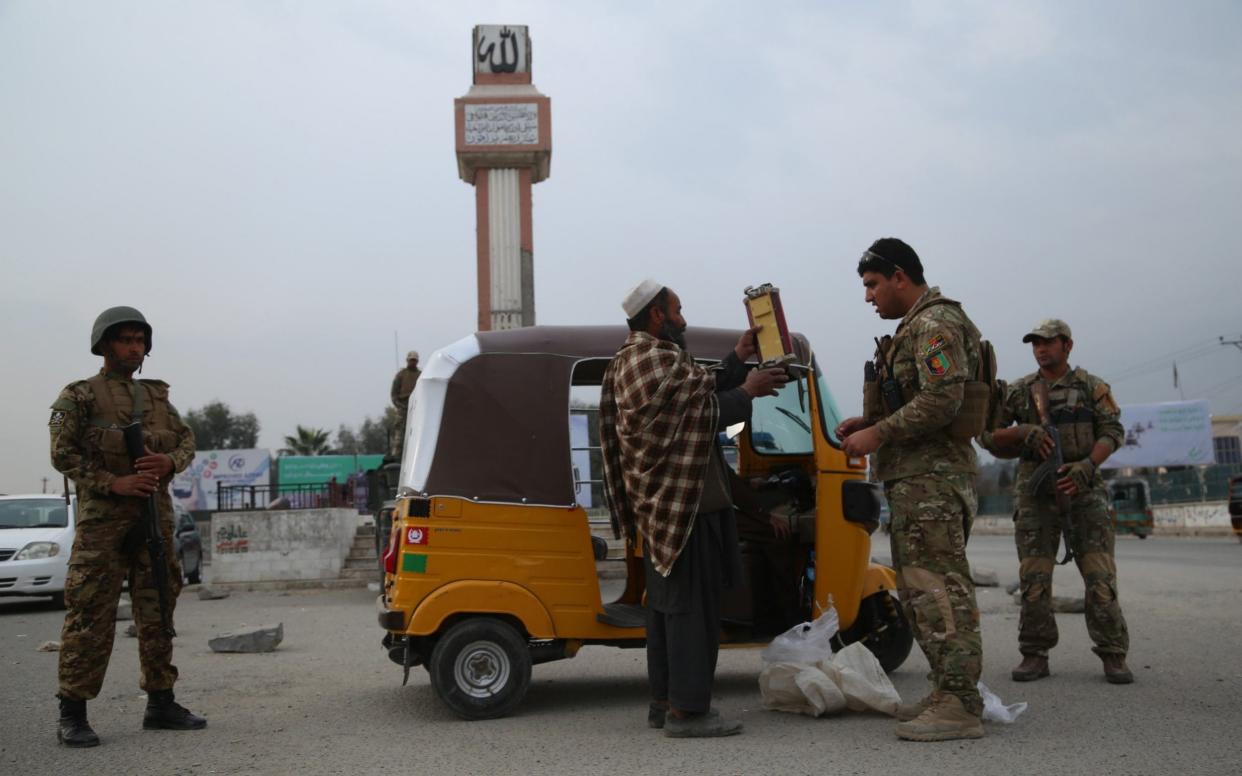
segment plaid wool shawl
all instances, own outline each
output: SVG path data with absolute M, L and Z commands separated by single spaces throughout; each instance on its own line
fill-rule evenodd
M 643 537 L 655 570 L 668 577 L 692 530 L 715 437 L 718 412 L 715 376 L 674 343 L 664 341 L 644 332 L 632 332 L 604 372 L 599 417 L 606 501 L 612 514 L 614 530 L 622 529 L 632 541 L 636 533 Z

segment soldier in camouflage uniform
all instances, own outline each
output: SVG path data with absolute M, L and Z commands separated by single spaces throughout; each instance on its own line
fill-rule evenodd
M 859 261 L 858 270 L 866 290 L 866 299 L 883 319 L 901 319 L 894 336 L 884 338 L 877 356 L 878 382 L 869 366 L 863 416 L 845 420 L 836 431 L 848 456 L 872 455 L 873 476 L 884 484 L 891 511 L 891 550 L 903 610 L 929 663 L 932 692 L 921 701 L 900 708 L 897 735 L 906 740 L 931 741 L 982 737 L 982 700 L 976 687 L 981 673 L 982 649 L 978 608 L 965 550 L 977 503 L 973 480 L 977 466 L 969 432 L 959 430 L 961 418 L 986 416 L 975 406 L 967 407 L 965 384 L 977 377 L 980 361 L 980 334 L 958 303 L 942 296 L 937 288 L 927 288 L 918 254 L 900 239 L 887 238 L 876 241 Z M 883 377 L 892 377 L 887 401 L 877 400 Z
M 117 606 L 123 582 L 128 578 L 139 645 L 142 687 L 149 695 L 143 725 L 147 729 L 200 729 L 207 723 L 175 702 L 172 689 L 178 673 L 171 661 L 173 644 L 161 627 L 160 609 L 146 547 L 140 536 L 143 499 L 156 494 L 168 560 L 169 604 L 173 606 L 181 587 L 181 572 L 173 548 L 173 509 L 168 489 L 173 473 L 185 469 L 195 454 L 194 436 L 168 400 L 168 385 L 160 380 L 133 379 L 151 348 L 152 330 L 140 312 L 130 307 L 109 308 L 95 321 L 90 352 L 104 357 L 104 366 L 96 376 L 69 384 L 52 404 L 50 421 L 52 465 L 75 483 L 78 499 L 78 519 L 65 590 L 67 608 L 59 657 L 60 741 L 67 746 L 94 746 L 100 742 L 86 719 L 86 701 L 96 697 L 102 686 L 114 640 Z M 133 422 L 141 422 L 147 453 L 131 465 L 120 428 Z
M 1070 496 L 1071 526 L 1069 545 L 1085 584 L 1085 614 L 1088 632 L 1103 663 L 1105 678 L 1112 683 L 1130 683 L 1134 679 L 1125 662 L 1129 641 L 1126 623 L 1119 604 L 1114 549 L 1114 529 L 1107 507 L 1107 491 L 1098 467 L 1125 441 L 1120 412 L 1106 383 L 1082 369 L 1069 367 L 1068 356 L 1073 345 L 1070 328 L 1063 320 L 1046 319 L 1022 339 L 1031 344 L 1039 369 L 1008 386 L 996 431 L 979 437 L 982 444 L 1000 457 L 1021 456 L 1015 486 L 1017 497 L 1015 537 L 1020 564 L 1021 608 L 1018 644 L 1024 660 L 1012 673 L 1014 681 L 1030 681 L 1049 676 L 1048 653 L 1059 641 L 1052 605 L 1052 577 L 1061 536 L 1061 521 L 1052 487 Z M 1042 380 L 1048 387 L 1051 420 L 1058 428 L 1065 465 L 1044 491 L 1033 494 L 1028 491 L 1031 475 L 1052 450 L 1052 438 L 1044 430 L 1031 397 L 1031 386 Z
M 395 426 L 390 432 L 390 454 L 393 459 L 399 459 L 402 454 L 405 427 L 407 419 L 409 398 L 413 392 L 421 373 L 418 368 L 419 356 L 418 351 L 412 350 L 407 353 L 407 366 L 399 370 L 394 377 L 390 389 L 390 398 L 396 410 Z

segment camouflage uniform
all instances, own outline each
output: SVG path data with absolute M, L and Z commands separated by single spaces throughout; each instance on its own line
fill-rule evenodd
M 977 505 L 973 479 L 977 466 L 971 441 L 952 438 L 947 429 L 962 407 L 965 382 L 974 376 L 979 366 L 980 334 L 958 303 L 941 296 L 938 288 L 930 288 L 906 314 L 891 339 L 883 343 L 885 359 L 902 391 L 904 406 L 875 424 L 882 444 L 871 460 L 875 478 L 884 482 L 891 513 L 891 549 L 903 610 L 931 667 L 930 680 L 935 690 L 956 695 L 970 714 L 982 715 L 982 701 L 976 687 L 981 673 L 982 651 L 978 609 L 965 549 Z
M 157 594 L 153 583 L 148 553 L 143 542 L 132 555 L 123 550 L 126 535 L 140 522 L 142 499 L 112 494 L 110 487 L 118 476 L 133 473 L 119 427 L 141 418 L 146 446 L 155 452 L 169 454 L 178 473 L 186 468 L 194 456 L 194 436 L 168 400 L 168 385 L 158 380 L 133 380 L 102 370 L 98 376 L 67 385 L 53 404 L 50 422 L 52 465 L 75 483 L 78 495 L 78 519 L 65 592 L 67 607 L 59 659 L 59 695 L 64 700 L 81 701 L 95 699 L 101 687 L 113 645 L 117 607 L 123 581 L 128 577 L 138 638 L 143 690 L 149 692 L 172 689 L 178 671 L 171 663 L 173 642 L 162 632 Z M 173 507 L 168 491 L 171 475 L 162 480 L 156 494 L 169 564 L 170 605 L 174 605 L 181 586 L 181 572 L 173 548 Z M 141 405 L 135 413 L 136 396 Z
M 399 370 L 394 377 L 390 390 L 390 397 L 397 414 L 395 426 L 390 435 L 391 443 L 391 454 L 393 458 L 399 458 L 402 453 L 404 434 L 407 419 L 409 399 L 421 374 L 420 370 L 416 368 L 411 369 L 408 366 Z
M 1045 657 L 1058 641 L 1058 632 L 1052 608 L 1052 576 L 1061 539 L 1060 519 L 1056 507 L 1052 481 L 1044 492 L 1031 496 L 1027 483 L 1040 462 L 1034 453 L 1024 453 L 1017 470 L 1016 490 L 1015 538 L 1020 565 L 1022 601 L 1018 644 L 1023 655 Z M 1090 488 L 1075 495 L 1071 501 L 1071 549 L 1085 584 L 1085 617 L 1096 655 L 1127 654 L 1129 641 L 1126 623 L 1118 599 L 1114 550 L 1114 528 L 1108 512 L 1106 486 L 1097 470 Z M 1087 458 L 1097 441 L 1108 438 L 1116 449 L 1125 441 L 1119 410 L 1106 383 L 1078 367 L 1049 385 L 1050 417 L 1059 430 L 1066 464 Z M 1011 423 L 1036 424 L 1040 422 L 1031 397 L 1031 385 L 1041 378 L 1034 372 L 1008 386 L 999 423 L 1001 429 Z

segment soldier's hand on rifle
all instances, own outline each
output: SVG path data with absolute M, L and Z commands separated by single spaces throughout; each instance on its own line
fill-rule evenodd
M 1034 452 L 1042 459 L 1046 459 L 1052 454 L 1055 444 L 1050 434 L 1041 426 L 1037 424 L 1026 424 L 1021 427 L 1023 449 Z
M 175 468 L 170 455 L 153 453 L 149 448 L 145 448 L 146 455 L 136 460 L 133 467 L 140 473 L 153 473 L 157 480 L 162 479 L 172 473 Z
M 753 399 L 763 396 L 776 395 L 778 390 L 788 382 L 789 378 L 788 374 L 783 368 L 769 368 L 765 369 L 754 369 L 749 372 L 742 387 Z
M 111 485 L 112 492 L 118 495 L 137 497 L 144 497 L 155 493 L 158 486 L 158 478 L 150 472 L 139 472 L 135 474 L 119 476 L 114 479 Z
M 761 330 L 763 326 L 756 326 L 749 329 L 741 335 L 735 347 L 734 352 L 742 362 L 745 362 L 757 353 L 757 332 Z
M 865 418 L 860 416 L 854 416 L 844 420 L 835 428 L 835 436 L 839 439 L 843 439 L 848 436 L 871 425 L 871 422 Z
M 1058 471 L 1059 478 L 1056 484 L 1058 490 L 1072 497 L 1078 493 L 1089 489 L 1096 470 L 1096 465 L 1088 457 L 1079 461 L 1062 466 Z

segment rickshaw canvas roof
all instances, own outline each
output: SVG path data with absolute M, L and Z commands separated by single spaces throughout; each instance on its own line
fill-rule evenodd
M 402 495 L 454 496 L 473 500 L 568 506 L 575 502 L 569 435 L 569 396 L 575 366 L 583 361 L 598 360 L 601 367 L 589 371 L 593 383 L 603 374 L 603 364 L 613 357 L 630 332 L 623 326 L 539 326 L 512 330 L 476 333 L 432 354 L 410 400 L 400 482 Z M 688 350 L 698 358 L 715 361 L 729 354 L 742 331 L 691 327 L 686 332 Z M 800 362 L 808 363 L 810 352 L 804 337 L 793 335 Z

